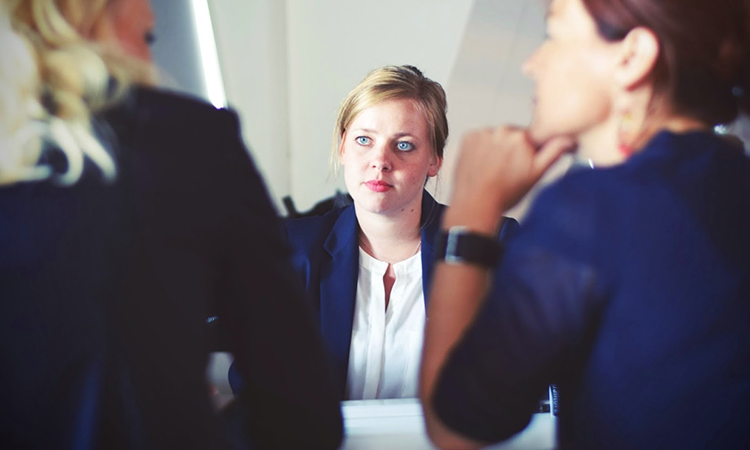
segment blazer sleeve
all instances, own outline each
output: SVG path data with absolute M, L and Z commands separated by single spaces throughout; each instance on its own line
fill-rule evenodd
M 504 229 L 513 236 L 502 236 L 507 242 L 501 264 L 493 269 L 490 284 L 484 301 L 474 319 L 452 351 L 443 368 L 436 387 L 434 400 L 437 414 L 446 425 L 466 436 L 486 442 L 497 442 L 508 438 L 526 427 L 536 409 L 538 400 L 549 384 L 558 382 L 568 370 L 575 370 L 593 332 L 594 319 L 598 314 L 597 298 L 602 298 L 599 274 L 592 262 L 595 251 L 590 238 L 597 228 L 594 209 L 588 204 L 587 187 L 564 188 L 559 184 L 539 197 L 523 227 L 519 229 L 513 219 L 506 219 Z
M 227 126 L 220 136 L 221 152 L 215 152 L 224 165 L 221 190 L 223 206 L 221 225 L 225 239 L 226 257 L 222 267 L 221 292 L 217 306 L 237 367 L 245 382 L 245 386 L 239 397 L 253 441 L 263 448 L 337 448 L 342 438 L 342 421 L 338 398 L 331 381 L 320 337 L 292 268 L 280 221 L 269 199 L 266 188 L 240 137 L 236 114 L 225 112 Z

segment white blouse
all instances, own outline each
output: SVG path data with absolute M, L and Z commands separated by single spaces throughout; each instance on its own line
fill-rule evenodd
M 418 393 L 418 377 L 425 321 L 424 295 L 422 281 L 421 252 L 392 266 L 396 277 L 387 310 L 385 306 L 385 291 L 383 279 L 389 264 L 375 259 L 360 248 L 359 271 L 347 377 L 347 399 L 378 399 L 416 397 Z

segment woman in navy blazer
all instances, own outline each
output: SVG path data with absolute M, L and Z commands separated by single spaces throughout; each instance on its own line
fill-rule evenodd
M 286 221 L 285 229 L 292 252 L 292 261 L 318 317 L 325 346 L 333 364 L 333 378 L 342 399 L 416 397 L 416 378 L 425 318 L 425 294 L 430 283 L 438 225 L 446 207 L 436 202 L 424 188 L 427 179 L 438 174 L 448 133 L 445 93 L 439 84 L 425 77 L 417 68 L 410 66 L 388 66 L 373 70 L 343 101 L 335 127 L 332 160 L 344 165 L 346 184 L 354 204 L 324 214 Z M 239 374 L 233 365 L 228 377 L 235 393 L 242 389 Z M 518 225 L 514 219 L 506 219 L 499 236 L 505 239 Z M 373 276 L 371 269 L 379 266 L 384 271 Z M 401 278 L 396 277 L 395 270 L 401 271 Z
M 341 105 L 334 133 L 333 160 L 341 163 L 353 205 L 318 216 L 287 221 L 287 236 L 293 252 L 292 259 L 318 315 L 324 342 L 333 362 L 334 378 L 344 399 L 406 397 L 416 396 L 416 380 L 425 316 L 425 294 L 430 282 L 436 236 L 445 206 L 438 203 L 424 189 L 425 180 L 438 174 L 448 133 L 445 93 L 439 84 L 427 78 L 414 66 L 387 66 L 373 71 L 353 90 Z M 510 219 L 503 228 L 504 233 L 518 223 Z M 414 268 L 414 272 L 398 271 L 407 266 Z
M 292 263 L 303 279 L 307 295 L 314 306 L 319 319 L 324 343 L 334 367 L 334 379 L 344 397 L 345 393 L 357 286 L 359 250 L 358 241 L 358 224 L 354 204 L 322 215 L 292 220 L 286 223 L 288 239 L 293 250 Z M 428 192 L 423 191 L 421 206 L 421 254 L 423 291 L 426 293 L 430 284 L 435 253 L 435 242 L 440 229 L 439 224 L 446 206 L 436 202 Z M 504 240 L 516 232 L 518 224 L 514 219 L 506 217 L 499 234 L 499 239 Z M 425 294 L 425 308 L 427 298 Z

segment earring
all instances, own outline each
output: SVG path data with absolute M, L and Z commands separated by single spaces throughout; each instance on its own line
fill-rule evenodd
M 629 157 L 633 154 L 634 150 L 630 142 L 631 140 L 628 135 L 632 132 L 633 124 L 633 116 L 628 110 L 622 114 L 618 130 L 617 140 L 618 150 L 623 157 Z

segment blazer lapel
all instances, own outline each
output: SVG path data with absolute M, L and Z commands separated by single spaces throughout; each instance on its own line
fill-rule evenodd
M 321 331 L 326 346 L 330 351 L 343 399 L 345 393 L 353 318 L 358 274 L 359 258 L 357 239 L 357 224 L 353 206 L 349 206 L 338 218 L 324 244 L 324 248 L 332 258 L 321 267 L 320 300 Z
M 422 269 L 423 275 L 422 277 L 425 307 L 427 307 L 428 297 L 435 255 L 434 250 L 435 241 L 440 228 L 440 223 L 445 206 L 437 203 L 427 191 L 423 192 L 421 219 L 421 226 L 422 230 L 421 235 L 422 242 L 421 251 Z

